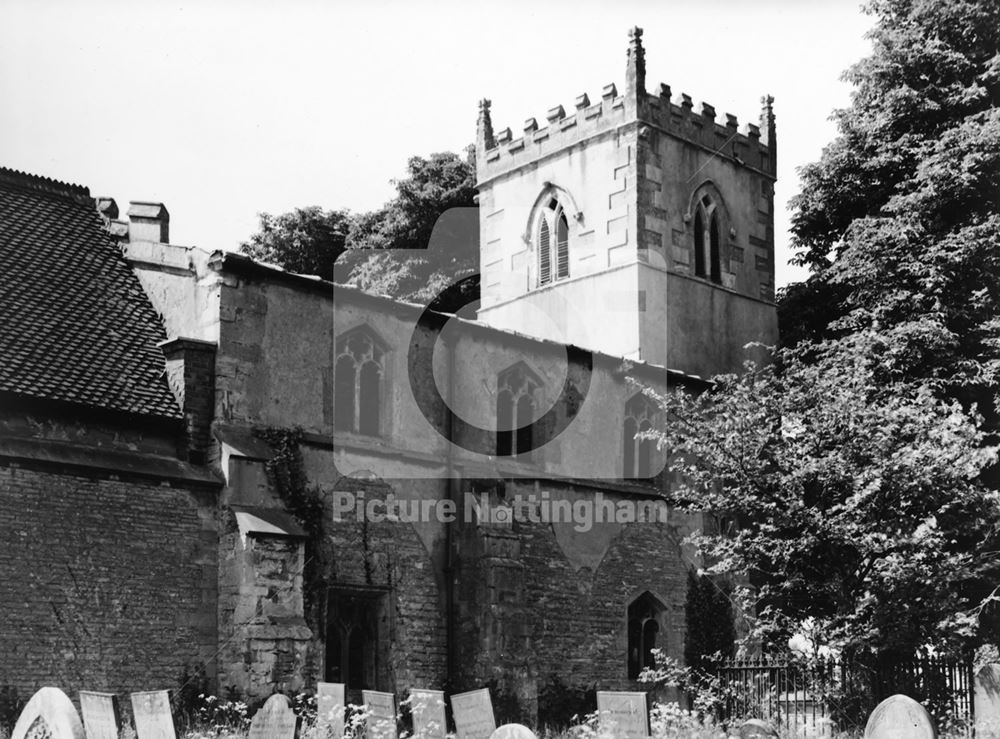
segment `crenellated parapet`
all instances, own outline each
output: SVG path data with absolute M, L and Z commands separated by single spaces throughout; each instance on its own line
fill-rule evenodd
M 610 134 L 629 126 L 649 126 L 666 135 L 682 140 L 738 167 L 747 167 L 771 178 L 775 178 L 776 140 L 772 97 L 763 97 L 760 124 L 746 123 L 741 127 L 736 116 L 730 113 L 718 115 L 714 106 L 705 102 L 695 105 L 690 95 L 683 93 L 673 95 L 670 85 L 660 84 L 655 95 L 645 89 L 645 53 L 641 43 L 642 29 L 634 28 L 629 31 L 625 91 L 620 95 L 616 84 L 606 84 L 595 103 L 587 92 L 578 96 L 569 110 L 561 104 L 553 105 L 542 119 L 528 118 L 522 127 L 501 129 L 494 137 L 489 100 L 481 101 L 477 141 L 479 181 L 483 182 L 603 134 Z
M 748 167 L 775 178 L 776 141 L 772 98 L 766 97 L 760 125 L 748 122 L 740 125 L 737 117 L 729 112 L 719 117 L 714 106 L 706 102 L 694 104 L 690 95 L 682 93 L 672 97 L 670 85 L 660 84 L 660 95 L 644 94 L 639 98 L 636 116 L 630 115 L 626 108 L 624 95 L 619 95 L 615 83 L 603 87 L 600 99 L 592 104 L 588 93 L 579 94 L 570 112 L 561 104 L 549 109 L 540 124 L 537 118 L 527 118 L 518 131 L 506 126 L 494 135 L 489 117 L 487 100 L 485 121 L 481 113 L 479 142 L 482 155 L 478 163 L 479 179 L 483 181 L 601 135 L 611 133 L 631 124 L 646 124 L 663 133 L 699 147 L 739 167 Z
M 569 111 L 561 104 L 552 106 L 540 120 L 534 117 L 528 118 L 516 130 L 509 127 L 501 129 L 495 134 L 489 114 L 489 100 L 480 104 L 479 135 L 477 139 L 477 168 L 480 182 L 567 148 L 601 135 L 613 132 L 628 123 L 623 96 L 619 94 L 616 85 L 610 84 L 604 87 L 598 100 L 592 103 L 588 93 L 578 95 Z

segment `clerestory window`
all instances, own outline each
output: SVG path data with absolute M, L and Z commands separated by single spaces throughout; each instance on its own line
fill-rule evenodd
M 653 476 L 653 466 L 655 459 L 655 442 L 650 439 L 637 439 L 636 435 L 653 429 L 656 415 L 656 407 L 643 393 L 638 393 L 626 403 L 623 436 L 624 457 L 623 476 L 626 479 L 638 478 L 645 479 Z
M 336 429 L 371 436 L 380 435 L 382 426 L 382 388 L 384 369 L 385 349 L 368 330 L 358 329 L 342 337 L 336 345 L 334 416 Z
M 525 460 L 530 460 L 533 440 L 533 425 L 535 417 L 536 397 L 540 383 L 533 373 L 522 364 L 518 364 L 501 373 L 498 377 L 497 406 L 497 456 L 515 456 Z

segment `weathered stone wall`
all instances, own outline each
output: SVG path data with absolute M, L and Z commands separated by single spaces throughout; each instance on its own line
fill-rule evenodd
M 298 538 L 240 534 L 230 513 L 220 543 L 219 592 L 219 634 L 220 690 L 231 689 L 248 698 L 265 698 L 276 690 L 291 693 L 300 692 L 312 686 L 310 667 L 312 634 L 303 617 L 303 546 Z
M 0 551 L 0 654 L 0 686 L 12 686 L 21 698 L 28 698 L 38 686 L 56 684 L 71 695 L 80 689 L 117 692 L 178 687 L 182 674 L 203 665 L 210 677 L 215 672 L 217 575 L 215 503 L 216 489 L 101 470 L 73 470 L 64 464 L 36 463 L 0 458 L 0 526 L 5 536 Z
M 627 670 L 627 611 L 629 604 L 647 591 L 661 604 L 659 649 L 683 663 L 684 609 L 687 570 L 699 564 L 690 548 L 680 542 L 700 521 L 671 510 L 669 520 L 628 523 L 598 522 L 586 531 L 572 522 L 515 520 L 511 526 L 465 524 L 459 539 L 459 572 L 464 586 L 457 594 L 459 670 L 463 688 L 490 683 L 517 701 L 523 716 L 533 717 L 537 709 L 546 710 L 543 697 L 552 690 L 633 689 Z M 534 494 L 538 500 L 544 490 L 550 500 L 592 501 L 597 490 L 542 482 L 536 485 L 524 482 L 506 486 L 506 499 Z M 616 503 L 630 498 L 605 489 L 601 494 Z

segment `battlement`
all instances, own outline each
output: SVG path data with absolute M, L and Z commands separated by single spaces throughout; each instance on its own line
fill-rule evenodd
M 714 105 L 703 102 L 695 106 L 690 95 L 683 93 L 673 97 L 670 85 L 660 84 L 657 95 L 645 90 L 645 59 L 641 41 L 642 29 L 634 28 L 630 32 L 625 91 L 621 95 L 614 83 L 603 86 L 599 100 L 592 102 L 587 92 L 577 96 L 569 113 L 561 103 L 549 109 L 541 126 L 535 117 L 525 121 L 521 135 L 516 135 L 509 126 L 494 133 L 489 100 L 481 100 L 477 141 L 477 170 L 481 183 L 562 150 L 632 125 L 642 133 L 645 126 L 709 151 L 715 156 L 731 161 L 735 166 L 750 168 L 775 178 L 776 142 L 772 97 L 763 97 L 759 123 L 745 123 L 741 129 L 736 115 L 726 113 L 719 121 Z

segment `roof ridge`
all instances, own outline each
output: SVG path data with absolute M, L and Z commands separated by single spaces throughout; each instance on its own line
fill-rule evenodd
M 0 185 L 11 186 L 66 198 L 81 204 L 90 205 L 94 203 L 88 187 L 81 185 L 59 181 L 54 179 L 0 166 Z

